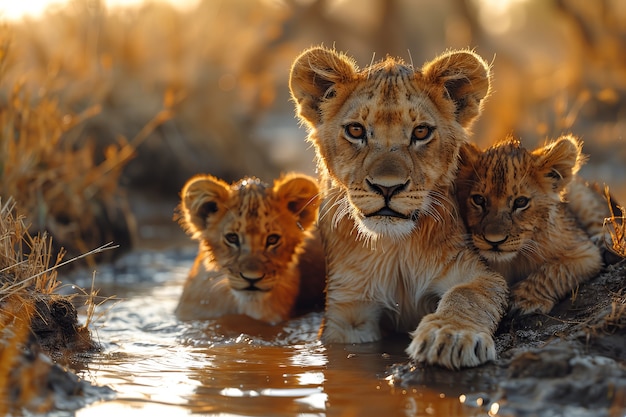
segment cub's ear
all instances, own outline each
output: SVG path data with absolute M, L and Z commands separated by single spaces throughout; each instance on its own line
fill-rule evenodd
M 207 225 L 207 219 L 223 208 L 229 197 L 230 189 L 229 185 L 225 182 L 219 179 L 209 175 L 204 176 L 200 175 L 192 178 L 185 184 L 181 192 L 181 201 L 180 210 L 181 214 L 180 223 L 183 228 L 196 239 L 205 229 Z
M 357 71 L 357 67 L 353 60 L 347 56 L 336 51 L 322 47 L 313 47 L 303 52 L 293 63 L 290 74 L 289 85 L 292 97 L 296 103 L 298 116 L 313 126 L 320 124 L 320 104 L 324 98 L 332 95 L 332 89 L 335 84 L 352 79 Z
M 482 152 L 478 146 L 472 143 L 465 142 L 460 146 L 459 157 L 461 166 L 473 167 L 475 163 L 479 156 Z
M 316 181 L 312 178 L 305 175 L 292 173 L 280 177 L 274 182 L 273 189 L 274 194 L 280 201 L 284 203 L 288 210 L 296 215 L 300 224 L 303 229 L 308 229 L 314 224 L 320 203 L 319 192 L 319 187 Z
M 584 162 L 585 158 L 582 154 L 582 144 L 578 139 L 571 135 L 564 135 L 543 147 L 534 150 L 532 154 L 535 158 L 535 165 L 537 166 L 539 174 L 548 182 L 553 190 L 558 191 L 562 190 L 572 179 Z
M 456 106 L 455 112 L 458 123 L 462 126 L 468 128 L 481 111 L 482 100 L 489 94 L 490 82 L 490 69 L 486 62 L 478 55 L 470 51 L 457 51 L 444 54 L 423 66 L 422 71 L 423 76 L 432 83 L 442 85 L 445 94 Z

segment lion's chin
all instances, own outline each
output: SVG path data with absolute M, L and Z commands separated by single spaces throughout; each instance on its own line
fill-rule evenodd
M 508 252 L 488 250 L 480 250 L 480 254 L 483 258 L 489 262 L 494 263 L 507 263 L 513 260 L 517 256 L 518 252 Z
M 393 216 L 370 216 L 368 217 L 362 218 L 357 221 L 359 233 L 365 237 L 374 240 L 384 236 L 389 237 L 395 240 L 399 240 L 404 239 L 411 234 L 415 228 L 415 223 L 413 220 L 405 218 Z

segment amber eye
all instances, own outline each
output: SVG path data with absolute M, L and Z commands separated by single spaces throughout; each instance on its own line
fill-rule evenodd
M 347 125 L 346 124 L 345 131 L 346 135 L 350 138 L 352 139 L 363 140 L 366 138 L 366 131 L 364 126 L 359 123 L 351 123 Z
M 471 196 L 471 199 L 474 204 L 481 207 L 485 205 L 485 199 L 482 195 L 476 194 L 475 194 Z
M 266 246 L 270 246 L 275 245 L 279 242 L 280 238 L 281 237 L 277 234 L 272 234 L 268 236 L 266 240 Z
M 419 125 L 413 129 L 412 136 L 411 138 L 413 142 L 426 140 L 430 138 L 434 130 L 434 127 L 426 125 Z
M 526 197 L 519 197 L 515 199 L 513 203 L 513 209 L 522 209 L 527 207 L 530 201 L 530 199 Z
M 235 233 L 228 233 L 224 236 L 226 240 L 226 241 L 231 244 L 237 246 L 239 246 L 239 238 L 237 234 Z

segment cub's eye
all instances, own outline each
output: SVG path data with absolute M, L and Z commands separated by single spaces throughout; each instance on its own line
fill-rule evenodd
M 239 239 L 238 234 L 230 232 L 232 233 L 228 233 L 224 236 L 227 242 L 233 245 L 238 246 L 239 246 Z
M 530 201 L 530 199 L 526 197 L 519 197 L 515 199 L 513 203 L 513 209 L 522 209 L 527 207 Z
M 424 141 L 430 138 L 435 129 L 434 127 L 426 125 L 419 125 L 413 129 L 411 138 L 411 142 Z
M 270 246 L 275 245 L 279 242 L 280 238 L 281 237 L 277 234 L 272 234 L 268 236 L 266 240 L 266 246 Z
M 475 194 L 471 196 L 471 199 L 474 204 L 481 207 L 485 205 L 485 199 L 482 195 L 476 194 Z
M 345 126 L 345 132 L 348 137 L 352 139 L 361 140 L 365 140 L 366 138 L 366 130 L 364 126 L 359 123 L 351 123 Z

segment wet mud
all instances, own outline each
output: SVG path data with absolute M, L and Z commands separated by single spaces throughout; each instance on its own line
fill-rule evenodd
M 390 378 L 396 386 L 435 386 L 453 395 L 459 395 L 464 404 L 484 409 L 486 413 L 508 416 L 622 416 L 626 411 L 626 260 L 609 267 L 598 277 L 580 286 L 577 292 L 561 302 L 548 315 L 506 316 L 496 334 L 497 360 L 481 367 L 451 371 L 436 367 L 405 363 L 392 365 L 388 371 Z

